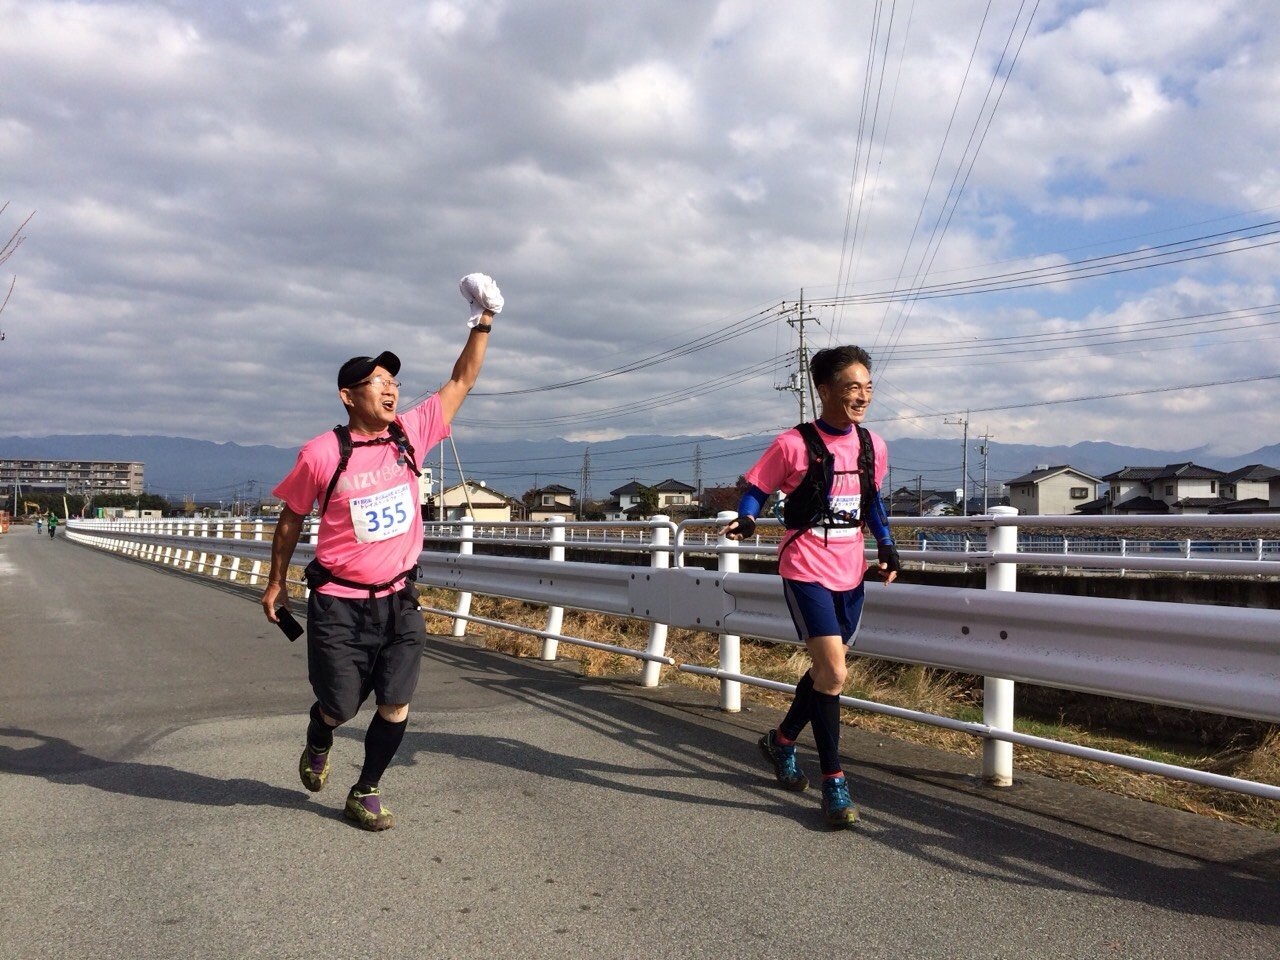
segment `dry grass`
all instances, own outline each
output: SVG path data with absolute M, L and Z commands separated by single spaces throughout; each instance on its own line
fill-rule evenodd
M 1280 803 L 1177 781 L 1053 753 L 1014 746 L 1015 768 L 1274 832 L 1280 832 Z M 1066 723 L 1018 717 L 1017 729 L 1034 735 L 1280 786 L 1280 727 L 1262 727 L 1260 736 L 1205 749 L 1155 742 Z M 970 721 L 981 720 L 981 688 L 974 678 L 919 666 L 852 658 L 845 693 L 849 696 Z M 982 743 L 975 736 L 864 711 L 844 711 L 847 725 L 972 757 L 981 756 Z M 561 633 L 643 651 L 649 632 L 648 622 L 588 612 L 566 611 Z M 790 645 L 742 641 L 740 670 L 745 674 L 794 684 L 809 666 L 804 651 Z M 579 662 L 584 676 L 636 675 L 639 663 L 629 656 L 561 642 L 557 657 Z M 543 606 L 490 597 L 474 597 L 471 614 L 536 629 L 545 627 L 547 612 Z M 672 628 L 669 632 L 666 653 L 681 663 L 718 666 L 718 638 L 713 634 Z M 542 639 L 509 630 L 471 623 L 466 634 L 488 647 L 519 657 L 539 657 Z M 719 681 L 664 667 L 663 681 L 701 688 L 714 697 Z M 785 710 L 790 695 L 744 685 L 743 699 Z M 450 590 L 422 589 L 424 605 L 454 610 L 458 595 Z M 446 635 L 452 631 L 452 618 L 426 613 L 427 630 Z

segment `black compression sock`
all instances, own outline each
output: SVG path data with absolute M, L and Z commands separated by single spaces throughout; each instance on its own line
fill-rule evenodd
M 814 686 L 810 670 L 806 672 L 798 683 L 792 703 L 777 731 L 784 737 L 793 742 L 800 736 L 805 726 L 810 722 L 812 710 L 811 700 L 814 693 Z
M 839 752 L 840 726 L 840 708 L 838 695 L 820 693 L 815 691 L 812 696 L 812 708 L 811 720 L 821 768 L 824 775 L 838 773 L 842 769 Z
M 365 740 L 365 759 L 358 783 L 365 786 L 377 786 L 382 775 L 397 751 L 403 738 L 407 725 L 407 719 L 398 723 L 392 723 L 384 719 L 380 713 L 375 713 L 367 732 Z
M 333 728 L 323 720 L 318 701 L 312 707 L 310 713 L 310 721 L 307 732 L 307 744 L 316 753 L 322 752 L 331 748 L 333 741 Z

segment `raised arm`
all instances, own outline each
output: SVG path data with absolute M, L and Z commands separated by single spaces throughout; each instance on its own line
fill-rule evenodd
M 450 379 L 437 391 L 441 401 L 442 415 L 446 424 L 450 423 L 477 380 L 484 360 L 490 335 L 485 328 L 493 325 L 494 313 L 485 310 L 479 324 L 471 329 L 466 344 L 455 363 Z

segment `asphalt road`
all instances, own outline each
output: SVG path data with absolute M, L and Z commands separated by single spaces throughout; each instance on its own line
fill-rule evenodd
M 758 760 L 754 741 L 777 717 L 762 708 L 726 717 L 706 695 L 677 686 L 648 691 L 621 680 L 583 680 L 568 665 L 530 663 L 443 638 L 431 643 L 404 747 L 382 784 L 400 823 L 385 835 L 360 832 L 340 817 L 343 794 L 358 770 L 368 709 L 336 738 L 334 775 L 324 793 L 309 795 L 296 780 L 308 705 L 303 641 L 290 645 L 265 619 L 251 596 L 17 528 L 0 545 L 0 958 L 440 957 L 991 958 L 1266 958 L 1280 957 L 1280 837 L 1035 778 L 1002 792 L 981 788 L 969 761 L 849 730 L 844 745 L 862 823 L 855 832 L 833 833 L 820 826 L 816 795 L 778 791 Z

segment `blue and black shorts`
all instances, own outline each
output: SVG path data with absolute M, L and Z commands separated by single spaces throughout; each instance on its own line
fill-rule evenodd
M 801 644 L 813 637 L 840 636 L 846 646 L 853 646 L 860 623 L 864 603 L 865 583 L 860 583 L 855 589 L 840 591 L 832 590 L 818 583 L 799 581 L 783 578 L 784 595 Z

